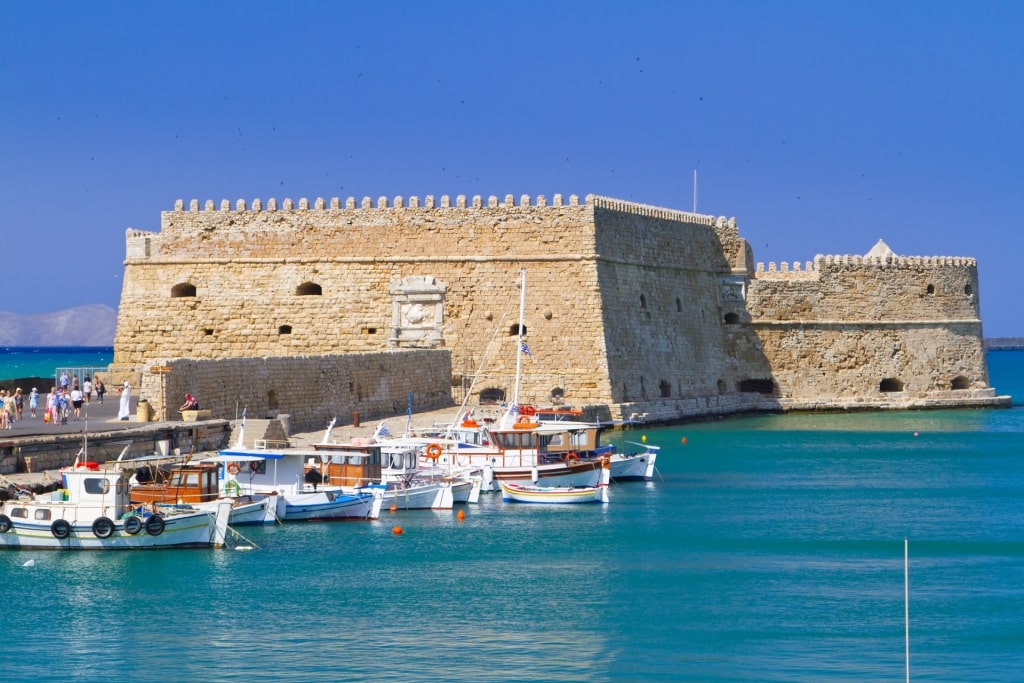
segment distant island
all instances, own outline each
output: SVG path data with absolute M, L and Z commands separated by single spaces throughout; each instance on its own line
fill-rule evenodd
M 985 338 L 984 343 L 986 350 L 996 351 L 1003 350 L 1024 350 L 1024 338 L 1012 337 L 1005 337 L 1003 338 Z
M 117 322 L 117 311 L 109 306 L 97 304 L 77 307 L 49 313 L 31 314 L 17 314 L 0 311 L 0 346 L 91 346 L 113 346 Z

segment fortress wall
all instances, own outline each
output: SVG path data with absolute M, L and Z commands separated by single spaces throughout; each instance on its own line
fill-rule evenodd
M 796 271 L 771 268 L 767 271 L 758 269 L 748 288 L 748 309 L 753 320 L 890 321 L 912 320 L 919 321 L 978 321 L 980 317 L 977 267 L 975 259 L 924 257 L 899 257 L 891 261 L 877 261 L 860 257 L 818 256 L 811 270 Z
M 961 376 L 965 389 L 976 391 L 989 388 L 979 324 L 910 323 L 872 326 L 854 324 L 827 326 L 777 324 L 756 326 L 781 396 L 806 401 L 845 398 L 856 398 L 865 402 L 889 399 L 896 395 L 918 397 L 930 392 L 947 392 L 954 388 L 953 379 Z M 904 391 L 888 395 L 881 391 L 881 381 L 888 378 L 898 380 Z
M 749 283 L 747 304 L 752 328 L 761 341 L 766 357 L 771 359 L 771 371 L 782 397 L 810 400 L 839 397 L 857 397 L 867 401 L 881 399 L 880 382 L 887 377 L 902 383 L 908 395 L 950 390 L 954 377 L 974 390 L 989 387 L 982 339 L 976 262 L 972 259 L 925 257 L 895 257 L 880 259 L 844 256 L 818 256 L 811 268 L 760 268 Z
M 879 377 L 900 378 L 908 392 L 946 391 L 956 376 L 958 388 L 987 386 L 977 295 L 977 269 L 973 258 L 820 256 L 811 263 L 753 268 L 753 251 L 730 220 L 590 195 L 585 199 L 507 197 L 426 197 L 236 203 L 189 202 L 161 215 L 161 232 L 127 230 L 124 285 L 115 344 L 115 364 L 121 368 L 140 367 L 155 358 L 271 359 L 382 353 L 400 346 L 443 347 L 450 352 L 451 378 L 441 390 L 455 394 L 499 387 L 510 399 L 515 374 L 520 270 L 527 269 L 526 338 L 533 355 L 523 361 L 522 402 L 549 404 L 554 390 L 564 393 L 564 404 L 627 411 L 658 403 L 659 415 L 802 400 L 877 401 Z M 405 326 L 392 285 L 411 278 L 432 284 L 444 299 L 435 336 L 412 342 L 392 331 Z M 745 379 L 776 383 L 777 398 L 739 391 Z
M 694 220 L 693 214 L 661 215 L 633 211 L 629 205 L 595 208 L 599 278 L 612 401 L 616 403 L 716 396 L 735 384 L 736 376 L 743 368 L 727 354 L 719 295 L 719 277 L 734 270 L 722 245 L 725 238 L 738 254 L 745 251 L 736 231 L 735 222 Z
M 450 353 L 444 350 L 411 350 L 398 352 L 299 357 L 196 359 L 168 359 L 151 361 L 143 369 L 139 396 L 148 400 L 160 419 L 179 419 L 176 411 L 186 391 L 194 393 L 203 409 L 212 410 L 211 418 L 235 419 L 245 407 L 249 418 L 261 418 L 279 413 L 290 415 L 292 428 L 297 431 L 321 429 L 335 416 L 343 424 L 351 422 L 354 411 L 358 410 L 363 421 L 404 413 L 409 392 L 413 392 L 414 410 L 428 410 L 453 405 L 448 382 L 451 372 Z M 152 374 L 148 369 L 153 365 L 171 367 L 167 374 Z

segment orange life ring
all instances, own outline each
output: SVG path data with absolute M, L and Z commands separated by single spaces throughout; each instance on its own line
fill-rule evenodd
M 570 452 L 565 456 L 564 460 L 567 465 L 572 465 L 578 463 L 580 459 L 578 455 L 574 452 Z
M 442 449 L 440 445 L 435 443 L 429 444 L 426 449 L 426 455 L 429 459 L 436 460 L 440 457 L 442 453 Z
M 528 417 L 521 417 L 513 426 L 514 429 L 529 429 L 534 427 L 535 423 L 531 422 Z
M 534 406 L 526 404 L 528 405 L 521 405 L 519 409 L 520 414 L 527 416 L 532 416 L 536 414 L 536 409 Z
M 226 468 L 228 473 L 232 475 L 237 475 L 240 471 L 240 466 L 235 462 L 230 462 Z

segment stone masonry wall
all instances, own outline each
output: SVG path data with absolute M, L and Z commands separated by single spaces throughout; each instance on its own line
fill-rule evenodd
M 525 330 L 531 355 L 523 359 L 522 402 L 611 407 L 611 418 L 648 408 L 660 415 L 792 401 L 893 401 L 893 393 L 878 396 L 883 378 L 900 382 L 903 394 L 953 391 L 952 402 L 988 390 L 977 298 L 977 268 L 973 259 L 820 257 L 806 266 L 753 268 L 753 252 L 731 220 L 597 197 L 507 197 L 348 199 L 220 203 L 191 201 L 161 215 L 161 232 L 127 230 L 125 274 L 115 346 L 116 368 L 139 368 L 160 359 L 231 360 L 225 384 L 213 363 L 194 379 L 225 388 L 214 396 L 219 409 L 231 413 L 243 358 L 285 383 L 290 398 L 304 386 L 326 386 L 312 374 L 290 385 L 288 359 L 344 358 L 351 354 L 385 355 L 403 345 L 447 349 L 450 377 L 427 391 L 462 396 L 496 388 L 511 396 L 517 361 L 520 271 L 527 271 Z M 412 281 L 439 296 L 438 333 L 407 337 L 397 334 L 396 284 Z M 320 421 L 314 405 L 331 397 L 309 397 L 301 420 Z M 369 403 L 356 391 L 339 402 L 341 412 Z M 266 382 L 245 400 L 262 407 L 272 386 Z M 405 392 L 388 389 L 374 408 L 383 410 Z M 359 386 L 371 386 L 372 365 L 346 367 L 344 373 L 367 371 Z M 414 321 L 433 321 L 429 301 L 421 314 L 411 297 Z M 773 387 L 772 396 L 752 397 L 749 383 Z
M 142 368 L 139 397 L 149 401 L 160 421 L 180 419 L 176 412 L 186 392 L 191 392 L 214 419 L 236 419 L 245 408 L 248 417 L 256 419 L 287 414 L 293 431 L 315 430 L 326 426 L 332 418 L 338 418 L 340 424 L 350 424 L 356 411 L 366 420 L 404 413 L 411 391 L 415 410 L 429 410 L 452 405 L 449 381 L 451 375 L 450 354 L 447 350 L 411 350 L 405 351 L 305 357 L 197 359 L 155 359 Z M 158 374 L 151 371 L 153 367 L 170 369 Z
M 965 394 L 989 388 L 979 313 L 977 267 L 974 259 L 909 257 L 868 258 L 818 256 L 808 268 L 760 269 L 750 282 L 747 304 L 752 326 L 761 341 L 781 396 L 809 401 L 853 396 L 863 400 L 883 399 L 882 382 L 889 379 L 888 391 L 913 396 L 958 390 Z

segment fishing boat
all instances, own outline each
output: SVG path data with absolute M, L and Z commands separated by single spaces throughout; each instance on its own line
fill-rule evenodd
M 220 451 L 213 461 L 222 464 L 237 484 L 239 495 L 275 495 L 277 500 L 276 517 L 282 521 L 370 520 L 378 519 L 383 499 L 382 488 L 371 486 L 369 481 L 347 489 L 327 483 L 319 468 L 320 454 L 313 450 L 285 449 L 279 450 L 235 448 Z
M 133 505 L 130 499 L 130 479 L 135 471 L 132 463 L 120 460 L 104 463 L 76 459 L 75 463 L 60 470 L 61 488 L 47 495 L 23 495 L 0 504 L 0 547 L 22 549 L 87 550 L 121 550 L 196 547 L 221 547 L 225 545 L 231 507 L 230 503 L 222 503 L 214 510 L 162 510 L 156 513 L 142 506 Z
M 564 487 L 558 487 L 527 485 L 517 483 L 499 482 L 504 502 L 543 504 L 558 504 L 609 503 L 608 486 L 610 475 L 610 465 L 607 458 L 603 460 L 601 481 L 595 486 L 576 487 L 572 486 Z
M 320 442 L 312 444 L 315 451 L 331 456 L 324 471 L 329 483 L 337 483 L 343 486 L 371 481 L 384 486 L 383 507 L 401 509 L 449 509 L 456 503 L 476 502 L 480 488 L 480 479 L 456 474 L 449 468 L 423 467 L 420 457 L 428 442 L 417 438 L 389 438 L 378 429 L 373 438 L 354 438 L 348 443 L 340 443 L 330 440 L 336 420 L 332 420 Z M 379 471 L 372 469 L 360 472 L 342 472 L 339 466 L 352 453 L 371 456 L 367 458 L 359 458 L 352 462 L 381 463 Z
M 642 447 L 642 451 L 627 453 L 622 453 L 617 450 L 610 455 L 611 475 L 612 481 L 617 482 L 636 480 L 652 481 L 655 470 L 655 464 L 660 447 L 651 445 L 645 443 L 627 442 L 628 444 Z
M 215 461 L 177 463 L 165 469 L 159 469 L 160 480 L 133 484 L 129 495 L 132 503 L 156 505 L 161 507 L 172 506 L 178 510 L 190 508 L 206 510 L 216 509 L 221 502 L 228 502 L 231 506 L 229 524 L 233 526 L 271 524 L 276 522 L 277 494 L 242 493 L 240 484 L 234 479 L 221 480 L 219 474 L 221 469 Z

